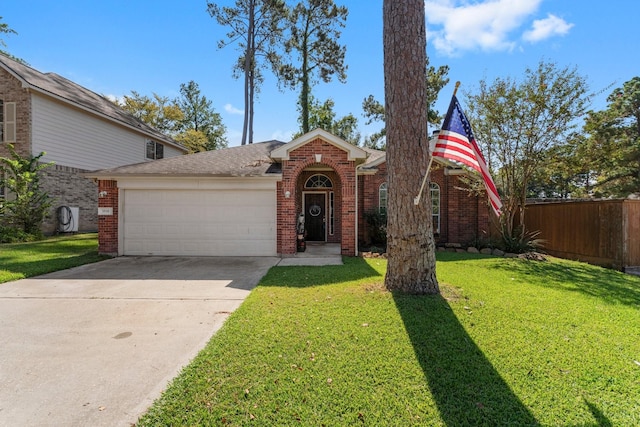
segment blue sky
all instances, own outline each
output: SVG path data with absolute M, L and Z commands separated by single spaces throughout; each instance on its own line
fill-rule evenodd
M 239 53 L 233 48 L 217 49 L 217 42 L 226 32 L 206 13 L 206 1 L 122 0 L 93 1 L 67 0 L 25 0 L 4 3 L 0 8 L 0 16 L 18 35 L 3 35 L 7 50 L 40 71 L 57 73 L 102 95 L 121 96 L 133 90 L 146 95 L 177 96 L 180 84 L 194 80 L 222 117 L 227 129 L 230 146 L 238 145 L 241 137 L 243 82 L 232 78 L 232 65 Z M 612 89 L 640 74 L 640 58 L 638 54 L 640 2 L 628 0 L 613 0 L 606 2 L 587 2 L 572 0 L 426 0 L 428 54 L 432 65 L 449 65 L 451 82 L 441 93 L 437 105 L 439 112 L 446 110 L 455 81 L 461 81 L 460 99 L 464 106 L 464 91 L 474 89 L 482 78 L 519 77 L 527 67 L 535 67 L 542 60 L 555 62 L 560 66 L 576 66 L 594 92 L 606 91 L 594 99 L 593 109 L 604 109 L 605 99 Z M 364 98 L 372 93 L 380 102 L 384 100 L 382 29 L 382 0 L 337 1 L 349 8 L 349 16 L 340 41 L 347 46 L 348 83 L 317 84 L 312 91 L 318 100 L 333 98 L 338 116 L 353 113 L 359 120 L 363 135 L 377 131 L 378 126 L 365 128 L 361 105 Z M 278 90 L 275 78 L 267 76 L 255 107 L 254 142 L 275 139 L 287 141 L 297 129 L 296 92 Z M 234 2 L 227 0 L 218 3 L 226 5 Z

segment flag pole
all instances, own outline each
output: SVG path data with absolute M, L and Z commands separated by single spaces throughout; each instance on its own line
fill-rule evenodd
M 423 193 L 433 160 L 433 156 L 431 152 L 430 151 L 430 156 L 428 166 L 422 181 L 421 187 L 420 187 L 418 195 L 414 198 L 414 205 L 418 205 L 420 201 L 422 193 Z M 455 85 L 453 95 L 452 97 L 455 97 L 458 89 L 460 85 L 460 81 L 457 81 Z

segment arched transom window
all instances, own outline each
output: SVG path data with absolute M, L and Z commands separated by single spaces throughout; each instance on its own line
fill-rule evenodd
M 305 188 L 311 188 L 315 189 L 324 188 L 333 188 L 332 183 L 330 179 L 326 176 L 321 174 L 316 174 L 307 179 L 305 183 Z

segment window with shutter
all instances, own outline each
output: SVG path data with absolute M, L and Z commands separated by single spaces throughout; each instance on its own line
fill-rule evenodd
M 8 143 L 12 143 L 16 142 L 16 106 L 15 102 L 6 102 L 0 101 L 0 141 Z

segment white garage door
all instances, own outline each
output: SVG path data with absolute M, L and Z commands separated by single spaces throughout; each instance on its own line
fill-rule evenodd
M 123 238 L 123 251 L 125 255 L 171 255 L 194 256 L 276 256 L 276 196 L 274 190 L 254 190 L 250 191 L 228 190 L 138 190 L 128 189 L 123 191 L 124 195 Z

